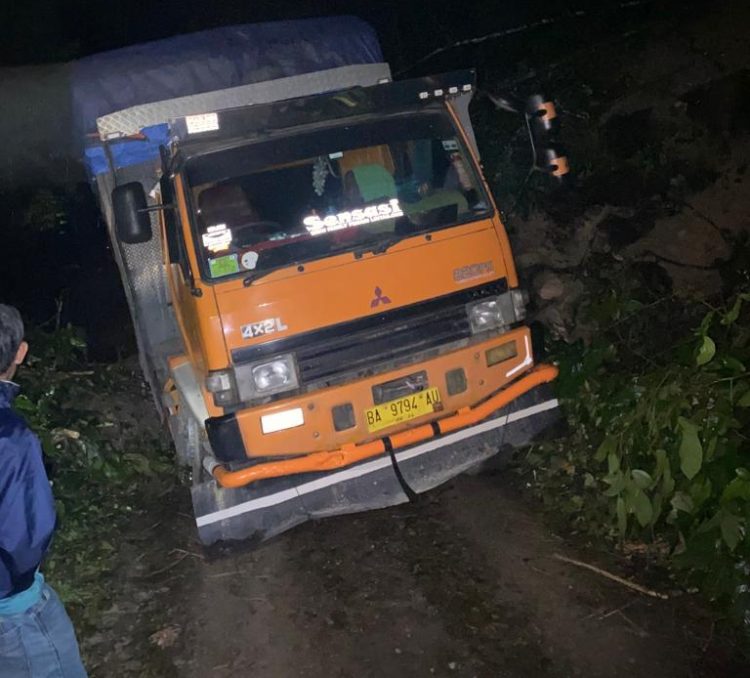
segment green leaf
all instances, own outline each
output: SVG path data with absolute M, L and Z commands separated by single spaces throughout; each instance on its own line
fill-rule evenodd
M 618 529 L 621 535 L 624 536 L 626 532 L 627 526 L 627 513 L 624 501 L 622 497 L 618 497 L 616 504 L 616 509 Z
M 603 481 L 610 486 L 603 494 L 608 497 L 613 497 L 619 495 L 625 488 L 625 478 L 621 471 L 617 470 L 614 474 L 603 477 Z
M 714 436 L 709 441 L 706 447 L 705 452 L 705 457 L 706 461 L 710 461 L 713 457 L 718 444 L 718 437 Z
M 675 482 L 672 476 L 671 471 L 668 465 L 664 470 L 662 481 L 662 490 L 665 496 L 669 496 L 674 490 L 675 486 Z
M 702 320 L 698 333 L 700 335 L 705 335 L 710 327 L 713 320 L 714 315 L 714 311 L 711 311 L 706 314 Z
M 679 454 L 681 462 L 681 470 L 688 479 L 694 478 L 700 470 L 703 462 L 703 449 L 697 433 L 697 427 L 691 422 L 683 417 L 679 417 L 678 422 L 682 435 L 679 450 Z
M 731 309 L 722 317 L 721 324 L 726 326 L 734 323 L 738 318 L 743 302 L 750 300 L 750 295 L 746 294 L 740 294 L 736 299 Z
M 682 491 L 677 491 L 671 500 L 671 505 L 676 510 L 688 513 L 692 513 L 694 509 L 694 503 L 690 496 Z
M 145 475 L 152 475 L 151 465 L 149 459 L 144 455 L 137 453 L 128 453 L 124 455 L 124 459 L 129 462 L 139 472 Z
M 736 374 L 741 374 L 745 372 L 746 368 L 744 364 L 735 358 L 731 356 L 725 356 L 723 359 L 723 366 L 731 370 Z
M 32 413 L 36 410 L 36 406 L 27 396 L 20 394 L 22 395 L 17 396 L 13 404 L 14 409 L 24 413 Z
M 737 401 L 737 406 L 742 407 L 750 407 L 750 390 L 749 390 Z
M 632 477 L 637 487 L 642 490 L 646 489 L 653 483 L 652 478 L 649 473 L 643 470 L 639 469 L 633 469 L 631 472 Z
M 663 507 L 663 498 L 662 494 L 657 491 L 652 497 L 651 499 L 653 507 L 653 514 L 651 522 L 655 525 L 662 513 Z
M 713 486 L 710 479 L 706 477 L 697 477 L 691 484 L 689 488 L 690 495 L 696 507 L 700 507 L 712 497 Z
M 602 462 L 607 458 L 610 453 L 616 452 L 617 446 L 617 438 L 614 436 L 607 436 L 599 446 L 593 458 L 598 462 Z
M 736 477 L 726 486 L 722 494 L 721 499 L 721 503 L 728 503 L 736 499 L 741 499 L 745 501 L 750 501 L 750 480 L 740 477 Z
M 637 491 L 632 498 L 632 503 L 636 518 L 641 526 L 644 527 L 650 523 L 653 516 L 653 509 L 652 504 L 648 496 L 641 491 Z
M 696 359 L 696 364 L 700 366 L 704 365 L 711 361 L 715 355 L 716 351 L 716 346 L 714 341 L 707 335 L 705 335 L 699 348 Z
M 608 462 L 608 466 L 609 474 L 612 475 L 616 473 L 620 468 L 620 460 L 618 456 L 614 452 L 610 452 L 607 458 Z
M 726 512 L 722 517 L 720 523 L 722 538 L 732 552 L 733 552 L 744 533 L 742 518 Z
M 726 326 L 732 324 L 736 321 L 739 316 L 740 311 L 743 299 L 741 297 L 737 297 L 734 304 L 730 310 L 722 316 L 721 324 Z

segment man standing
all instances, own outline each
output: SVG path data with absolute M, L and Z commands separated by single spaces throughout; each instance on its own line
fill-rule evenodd
M 21 418 L 11 410 L 11 404 L 20 389 L 11 380 L 27 352 L 22 319 L 15 308 L 0 303 L 0 677 L 5 678 L 85 678 L 86 674 L 81 661 L 73 627 L 56 593 L 45 582 L 38 569 L 51 540 L 56 520 L 54 501 L 43 464 L 40 442 Z

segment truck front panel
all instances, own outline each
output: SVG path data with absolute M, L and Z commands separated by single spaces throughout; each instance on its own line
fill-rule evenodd
M 226 448 L 221 442 L 214 451 L 218 458 L 236 462 L 244 457 L 282 457 L 334 449 L 350 444 L 358 444 L 396 433 L 480 403 L 529 369 L 533 363 L 528 328 L 519 328 L 503 335 L 489 338 L 447 352 L 433 351 L 433 357 L 424 357 L 397 369 L 385 369 L 376 375 L 294 396 L 277 402 L 243 409 L 222 419 L 222 426 L 228 426 L 230 420 L 236 423 L 242 442 L 242 450 Z M 412 416 L 413 395 L 428 389 L 436 389 L 436 404 L 422 415 L 415 410 Z M 379 426 L 378 415 L 401 421 L 392 425 Z M 383 404 L 398 409 L 391 413 L 374 412 L 375 406 Z M 419 391 L 410 389 L 410 382 L 417 383 Z M 398 345 L 393 345 L 394 352 L 398 352 Z

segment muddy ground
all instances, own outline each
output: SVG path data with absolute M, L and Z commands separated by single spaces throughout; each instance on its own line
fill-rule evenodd
M 304 525 L 257 549 L 207 553 L 197 544 L 181 492 L 164 496 L 159 521 L 139 531 L 147 517 L 144 513 L 123 544 L 120 573 L 113 586 L 113 604 L 98 632 L 83 639 L 91 676 L 146 676 L 200 678 L 207 676 L 317 677 L 440 676 L 493 677 L 658 675 L 668 677 L 745 675 L 740 655 L 716 628 L 714 619 L 694 596 L 673 589 L 656 575 L 650 586 L 670 599 L 651 598 L 589 571 L 555 559 L 560 554 L 631 577 L 628 561 L 613 561 L 594 545 L 571 544 L 551 530 L 536 506 L 521 498 L 513 472 L 460 478 L 414 504 Z

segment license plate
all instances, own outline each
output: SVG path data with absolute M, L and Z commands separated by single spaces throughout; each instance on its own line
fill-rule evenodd
M 439 390 L 436 386 L 365 410 L 365 416 L 369 432 L 373 432 L 429 414 L 442 409 Z

